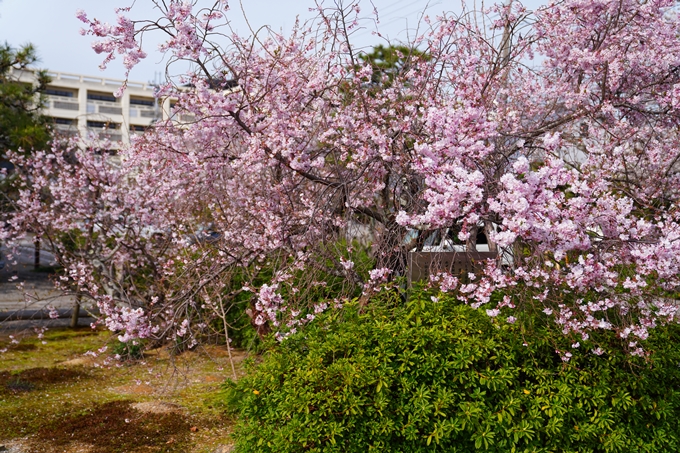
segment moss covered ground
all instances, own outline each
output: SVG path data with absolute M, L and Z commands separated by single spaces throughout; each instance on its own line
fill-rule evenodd
M 46 452 L 50 453 L 167 452 L 228 452 L 230 421 L 212 401 L 221 384 L 231 371 L 226 349 L 221 346 L 207 346 L 174 356 L 162 348 L 145 352 L 141 359 L 123 362 L 112 359 L 110 352 L 116 340 L 108 331 L 85 328 L 75 329 L 55 329 L 47 331 L 43 340 L 29 335 L 13 345 L 8 333 L 0 334 L 0 350 L 7 349 L 0 357 L 0 448 L 23 453 Z M 108 343 L 110 348 L 94 357 L 85 353 L 99 350 Z M 237 371 L 244 353 L 234 352 Z

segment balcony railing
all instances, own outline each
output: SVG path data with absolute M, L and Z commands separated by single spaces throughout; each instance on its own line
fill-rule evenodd
M 52 127 L 53 132 L 56 137 L 62 139 L 74 137 L 79 135 L 79 132 L 75 124 L 71 125 L 61 124 L 54 124 Z
M 123 139 L 121 130 L 115 129 L 102 129 L 94 127 L 89 127 L 87 131 L 91 134 L 95 134 L 96 137 L 101 140 L 109 140 L 112 142 L 119 142 Z
M 64 110 L 77 111 L 79 110 L 79 105 L 76 99 L 68 97 L 62 96 L 55 96 L 51 95 L 47 97 L 51 108 Z
M 111 114 L 122 115 L 122 108 L 119 103 L 113 102 L 104 101 L 96 100 L 88 100 L 87 105 L 87 113 L 92 113 Z
M 122 134 L 119 132 L 111 132 L 105 131 L 107 132 L 100 132 L 98 135 L 99 139 L 103 139 L 101 140 L 107 139 L 113 142 L 118 142 L 122 141 Z
M 135 105 L 130 107 L 129 114 L 131 118 L 137 117 L 146 118 L 154 118 L 161 117 L 161 113 L 160 109 L 152 106 Z
M 112 107 L 104 105 L 99 105 L 98 108 L 98 112 L 104 114 L 113 114 L 122 115 L 122 108 L 120 107 Z

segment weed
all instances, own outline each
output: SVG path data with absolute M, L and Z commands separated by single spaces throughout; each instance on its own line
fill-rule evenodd
M 5 389 L 11 393 L 15 394 L 17 393 L 26 392 L 34 390 L 35 385 L 29 382 L 18 379 L 12 379 L 5 384 Z
M 117 356 L 124 361 L 137 360 L 143 358 L 144 345 L 138 341 L 135 340 L 127 342 L 123 342 L 116 340 L 112 347 L 112 353 Z

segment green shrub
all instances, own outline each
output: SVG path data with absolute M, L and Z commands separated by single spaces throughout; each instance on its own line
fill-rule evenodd
M 265 355 L 260 365 L 251 364 L 250 374 L 236 382 L 227 382 L 222 398 L 239 417 L 235 430 L 236 452 L 409 452 L 639 452 L 680 452 L 680 330 L 677 325 L 656 328 L 645 345 L 650 354 L 646 358 L 632 357 L 616 346 L 616 337 L 602 333 L 601 344 L 610 341 L 609 351 L 599 357 L 583 347 L 571 350 L 571 361 L 563 362 L 555 349 L 570 349 L 571 340 L 552 330 L 539 313 L 526 322 L 507 323 L 445 297 L 434 303 L 427 295 L 419 294 L 404 306 L 376 301 L 364 314 L 355 303 L 325 315 Z

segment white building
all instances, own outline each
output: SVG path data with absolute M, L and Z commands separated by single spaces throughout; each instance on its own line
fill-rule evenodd
M 144 132 L 154 121 L 169 117 L 161 104 L 154 96 L 154 86 L 149 83 L 129 81 L 122 97 L 117 98 L 112 94 L 125 82 L 122 80 L 48 71 L 51 81 L 46 90 L 44 114 L 53 120 L 54 130 L 58 136 L 69 137 L 79 135 L 85 137 L 91 135 L 103 140 L 108 138 L 111 143 L 109 151 L 113 152 L 123 144 L 129 143 L 131 136 Z M 33 71 L 13 71 L 16 78 L 27 83 L 35 83 L 35 77 Z M 169 102 L 165 101 L 165 110 L 169 110 Z

